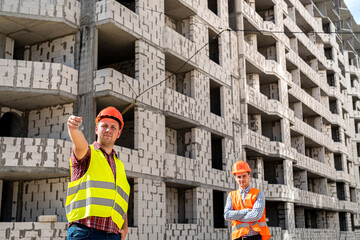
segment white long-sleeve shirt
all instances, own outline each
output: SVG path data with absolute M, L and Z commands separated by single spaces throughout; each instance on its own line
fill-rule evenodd
M 263 191 L 260 191 L 254 204 L 252 209 L 234 210 L 231 197 L 231 193 L 229 193 L 227 199 L 224 211 L 224 217 L 226 221 L 231 221 L 235 220 L 243 222 L 254 222 L 260 220 L 263 214 L 265 207 L 265 196 Z M 246 196 L 251 189 L 252 188 L 250 185 L 249 187 L 243 190 L 239 189 L 242 199 L 243 203 Z M 248 234 L 244 236 L 249 236 L 258 235 L 259 233 L 253 230 L 250 225 L 250 230 Z

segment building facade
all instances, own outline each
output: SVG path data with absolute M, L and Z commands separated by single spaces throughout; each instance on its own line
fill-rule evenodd
M 223 217 L 223 209 L 228 192 L 237 188 L 231 172 L 232 163 L 244 158 L 253 169 L 251 185 L 263 189 L 266 197 L 266 212 L 273 239 L 360 239 L 360 65 L 358 51 L 360 47 L 360 29 L 342 0 L 88 0 L 0 0 L 0 196 L 1 206 L 0 239 L 65 239 L 67 227 L 64 206 L 69 175 L 69 161 L 72 146 L 67 130 L 66 122 L 71 113 L 83 117 L 84 133 L 90 144 L 95 140 L 95 117 L 100 110 L 111 105 L 122 111 L 136 99 L 136 104 L 124 114 L 125 128 L 115 148 L 126 169 L 131 189 L 129 208 L 129 239 L 230 239 L 230 227 Z

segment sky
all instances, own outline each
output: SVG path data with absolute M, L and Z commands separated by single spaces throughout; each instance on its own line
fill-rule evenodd
M 359 23 L 360 25 L 360 1 L 358 0 L 344 0 L 344 1 L 354 18 L 358 25 Z

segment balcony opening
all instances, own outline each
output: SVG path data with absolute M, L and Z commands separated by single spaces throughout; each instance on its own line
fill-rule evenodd
M 266 201 L 266 207 L 265 205 L 266 211 L 266 216 L 268 219 L 268 221 L 267 222 L 269 227 L 280 227 L 283 229 L 281 230 L 286 230 L 285 217 L 286 216 L 285 212 L 285 208 L 284 203 L 274 202 L 270 201 Z
M 323 147 L 317 147 L 309 146 L 308 141 L 308 139 L 305 139 L 305 156 L 306 156 L 320 162 L 325 162 L 325 152 Z
M 221 112 L 221 85 L 210 79 L 210 109 L 211 113 L 215 114 L 219 116 L 222 116 Z
M 327 74 L 327 82 L 329 86 L 336 87 L 335 77 L 334 74 Z
M 329 107 L 330 111 L 334 114 L 338 114 L 337 100 L 332 100 L 330 101 L 329 102 Z
M 270 120 L 265 117 L 261 119 L 262 121 L 261 126 L 262 124 L 262 135 L 270 139 L 270 141 L 275 141 L 280 142 L 282 141 L 281 130 L 281 124 L 280 120 L 276 121 L 272 121 Z
M 260 92 L 266 96 L 268 97 L 268 99 L 278 100 L 279 102 L 279 90 L 278 83 L 276 82 L 272 83 L 266 84 L 260 84 Z
M 168 153 L 172 154 L 189 158 L 192 158 L 192 141 L 191 139 L 192 133 L 191 129 L 174 129 L 167 126 L 166 127 L 165 131 L 166 133 L 166 153 Z
M 218 15 L 218 0 L 209 0 L 207 1 L 208 3 L 208 9 L 211 10 L 214 14 Z
M 1 212 L 0 210 L 1 216 L 1 222 L 10 222 L 13 220 L 12 218 L 12 214 L 13 204 L 12 206 L 13 200 L 13 196 L 14 186 L 13 182 L 5 181 L 3 181 L 2 185 L 1 204 Z
M 136 63 L 135 52 L 136 51 L 135 44 L 135 38 L 127 33 L 121 31 L 117 32 L 112 32 L 100 29 L 98 34 L 99 38 L 98 49 L 98 70 L 107 68 L 111 68 L 134 79 L 138 79 L 136 67 Z
M 311 192 L 324 195 L 327 195 L 327 188 L 326 188 L 328 183 L 326 178 L 320 177 L 316 175 L 309 172 L 308 171 L 307 177 L 308 191 Z
M 128 226 L 131 227 L 135 227 L 136 225 L 135 223 L 138 221 L 135 221 L 135 213 L 134 194 L 136 194 L 138 193 L 134 191 L 134 178 L 129 178 L 127 179 L 130 186 L 130 193 L 128 205 L 128 213 L 127 211 L 128 219 Z
M 336 184 L 337 194 L 337 198 L 340 200 L 344 201 L 346 200 L 345 193 L 345 184 L 341 182 L 337 182 Z
M 260 156 L 261 160 L 257 157 L 248 157 L 247 156 L 246 161 L 249 165 L 252 170 L 250 174 L 251 176 L 251 178 L 257 179 L 261 178 L 262 174 L 263 173 L 259 173 L 259 167 L 258 169 L 259 160 L 262 161 L 264 161 Z
M 235 0 L 228 0 L 228 10 L 229 22 L 229 26 L 232 30 L 236 31 L 236 17 L 235 4 Z
M 281 161 L 264 161 L 264 179 L 270 184 L 284 184 L 284 171 L 283 162 Z
M 332 125 L 331 129 L 332 133 L 332 138 L 334 142 L 341 142 L 340 132 L 339 127 L 333 127 Z
M 351 161 L 347 161 L 347 173 L 350 174 L 351 174 L 352 166 L 352 162 Z
M 223 137 L 213 134 L 211 134 L 211 154 L 212 168 L 220 170 L 223 170 Z
M 134 12 L 136 12 L 136 9 L 138 4 L 138 0 L 115 0 L 118 2 L 129 9 Z
M 323 24 L 323 31 L 328 34 L 331 32 L 330 23 L 327 23 Z
M 225 192 L 221 191 L 213 190 L 213 212 L 214 228 L 226 228 L 227 226 L 225 222 L 224 218 L 225 196 Z
M 350 187 L 350 201 L 356 203 L 357 202 L 356 199 L 356 188 L 354 188 Z
M 347 231 L 347 227 L 346 214 L 345 212 L 339 212 L 339 219 L 340 227 L 340 231 Z
M 295 187 L 302 190 L 308 190 L 307 181 L 307 172 L 305 170 L 301 170 L 299 169 L 293 168 L 293 172 L 294 186 Z
M 305 221 L 305 228 L 309 228 L 316 229 L 317 227 L 317 212 L 315 210 L 311 209 L 304 209 Z
M 258 38 L 258 52 L 259 52 L 268 60 L 272 60 L 277 61 L 277 55 L 276 44 L 272 45 L 261 46 L 260 44 L 261 42 L 261 38 Z
M 262 17 L 264 21 L 269 21 L 275 23 L 274 6 L 274 4 L 270 1 L 255 1 L 255 9 L 258 14 Z
M 342 158 L 343 157 L 339 154 L 334 154 L 334 161 L 335 169 L 338 171 L 343 171 Z
M 357 102 L 359 101 L 352 101 L 353 110 L 356 111 L 357 111 Z
M 215 32 L 210 29 L 208 29 L 209 35 L 208 33 L 209 49 L 209 56 L 210 60 L 211 60 L 216 63 L 220 65 L 220 60 L 219 37 Z
M 165 2 L 164 0 L 165 8 L 165 22 L 166 26 L 167 26 L 176 31 L 176 32 L 190 40 L 192 40 L 192 34 L 190 34 L 192 21 L 190 17 L 194 15 L 196 15 L 196 13 L 194 12 L 186 6 L 181 3 L 181 1 L 177 0 L 166 0 Z
M 166 183 L 166 224 L 176 224 L 180 223 L 184 224 L 192 224 L 196 223 L 196 188 L 190 187 L 192 186 L 181 185 L 170 183 Z
M 166 83 L 166 87 L 185 95 L 189 97 L 193 97 L 192 86 L 193 82 L 192 81 L 191 71 L 187 72 L 177 73 L 179 74 L 173 74 L 173 72 L 166 70 L 166 76 L 167 80 Z
M 13 112 L 5 112 L 0 119 L 0 136 L 3 137 L 23 137 L 26 135 L 25 132 L 25 128 L 23 122 L 21 118 L 17 113 Z
M 332 52 L 332 48 L 324 48 L 325 55 L 328 60 L 333 60 Z
M 360 157 L 360 143 L 358 143 L 356 144 L 357 156 Z M 359 171 L 359 175 L 360 177 L 360 173 Z

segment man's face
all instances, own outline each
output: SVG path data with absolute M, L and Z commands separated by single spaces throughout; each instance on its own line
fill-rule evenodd
M 117 138 L 119 138 L 121 134 L 121 130 L 120 129 L 119 124 L 116 120 L 109 118 L 102 118 L 98 123 L 95 130 L 98 137 L 98 142 L 103 146 L 113 146 Z
M 239 185 L 241 189 L 246 189 L 249 185 L 250 178 L 250 174 L 247 172 L 243 172 L 239 173 L 236 173 L 235 175 L 235 179 L 236 181 Z

